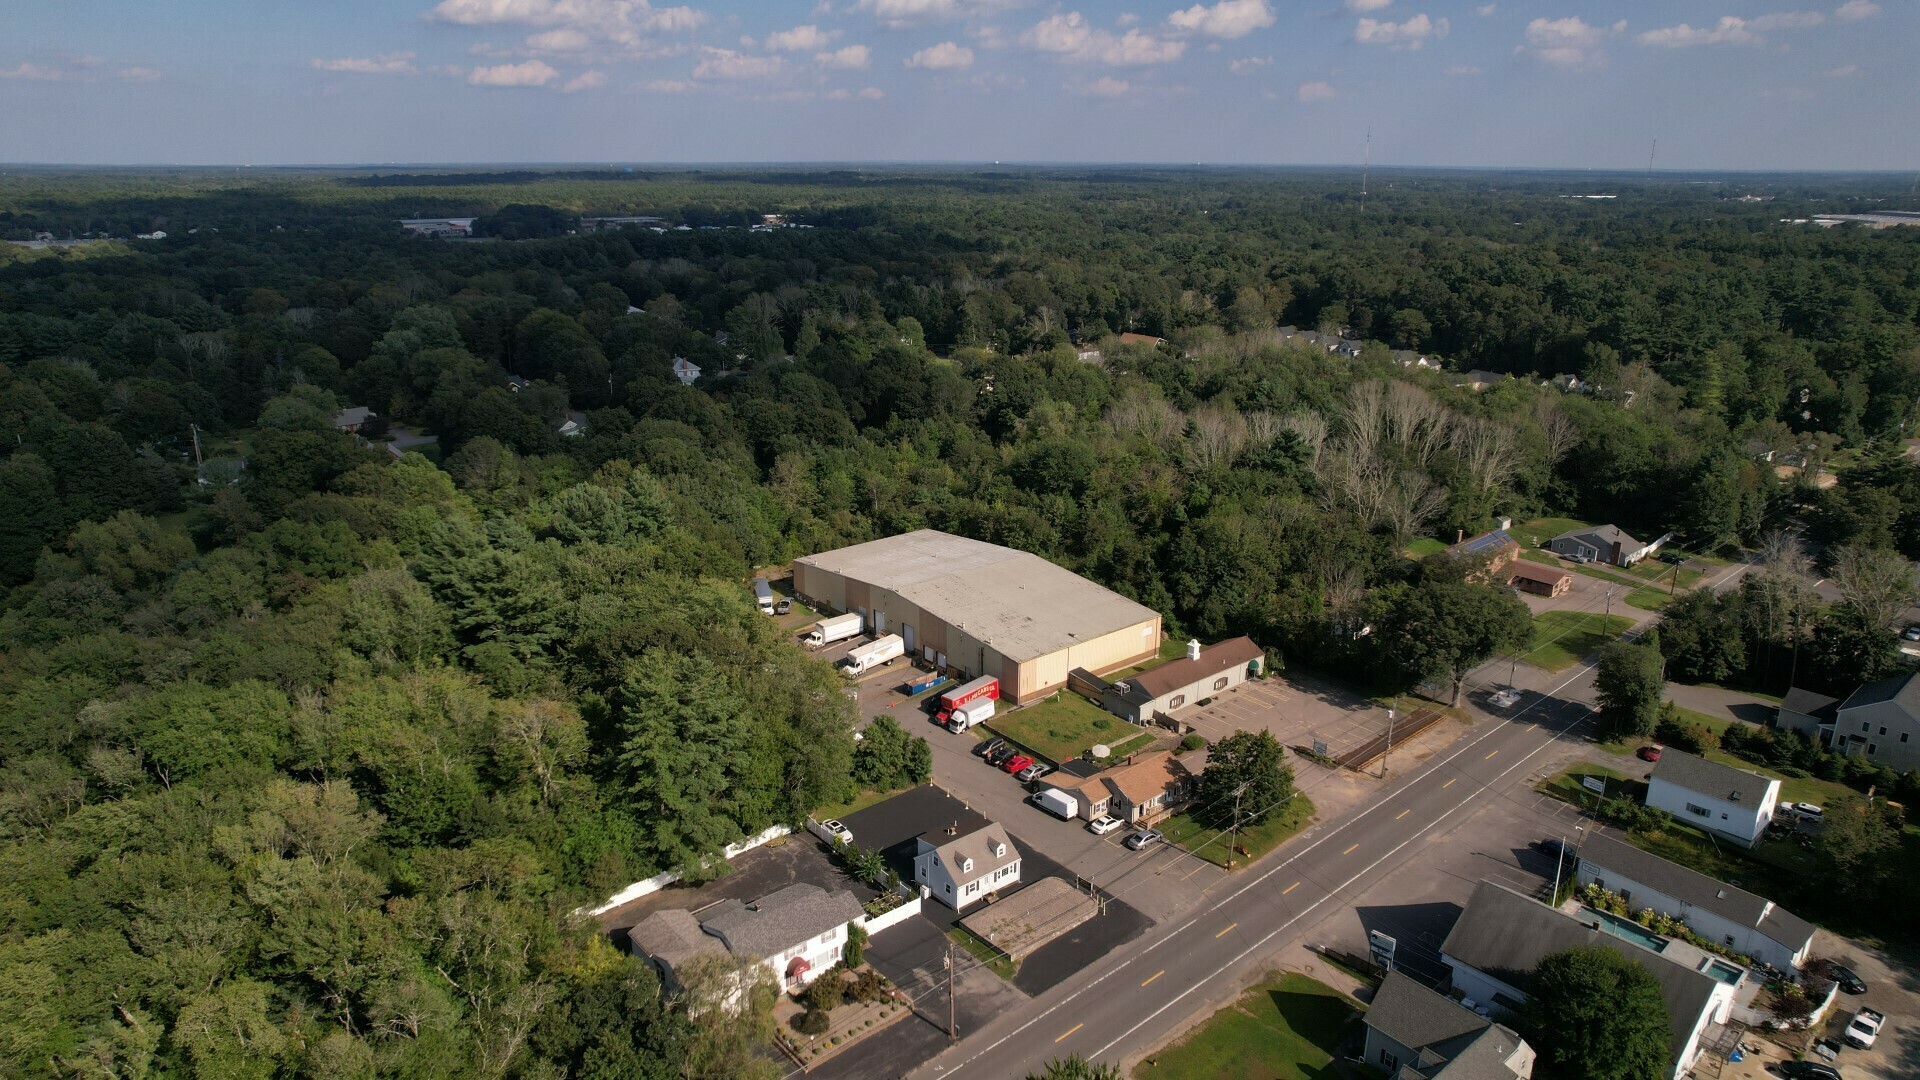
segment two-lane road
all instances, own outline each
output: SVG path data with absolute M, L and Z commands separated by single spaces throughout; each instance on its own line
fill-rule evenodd
M 1297 851 L 1243 881 L 1228 881 L 1189 916 L 1039 998 L 1021 1015 L 1004 1017 L 921 1068 L 919 1076 L 1018 1077 L 1049 1060 L 1073 1054 L 1113 1063 L 1164 1038 L 1212 993 L 1220 993 L 1334 907 L 1418 854 L 1422 840 L 1459 823 L 1476 799 L 1528 778 L 1524 770 L 1559 734 L 1587 720 L 1591 706 L 1568 695 L 1586 698 L 1592 671 L 1585 664 L 1511 718 L 1486 720 L 1462 745 L 1412 771 L 1364 811 L 1327 827 Z

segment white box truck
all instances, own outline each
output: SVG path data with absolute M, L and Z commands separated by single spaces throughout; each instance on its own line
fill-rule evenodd
M 962 732 L 994 716 L 996 703 L 993 698 L 978 698 L 953 710 L 946 721 L 945 725 L 949 731 L 957 733 Z
M 1065 820 L 1073 820 L 1078 814 L 1078 802 L 1076 798 L 1058 789 L 1047 788 L 1032 796 L 1031 800 L 1036 806 Z
M 888 634 L 851 650 L 846 658 L 843 674 L 850 678 L 856 678 L 904 656 L 904 640 L 898 635 Z
M 804 639 L 808 647 L 817 649 L 829 644 L 855 636 L 861 632 L 863 624 L 862 617 L 856 613 L 849 613 L 820 620 Z
M 757 606 L 762 613 L 770 615 L 774 613 L 775 598 L 769 582 L 765 577 L 755 579 L 753 586 Z

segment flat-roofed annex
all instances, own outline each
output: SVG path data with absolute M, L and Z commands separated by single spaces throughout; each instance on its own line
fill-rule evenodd
M 920 530 L 801 558 L 794 562 L 892 592 L 1019 664 L 1157 618 L 1156 612 L 1034 554 L 932 530 Z

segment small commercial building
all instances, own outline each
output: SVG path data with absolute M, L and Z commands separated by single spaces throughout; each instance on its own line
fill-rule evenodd
M 1091 821 L 1108 816 L 1129 824 L 1149 823 L 1177 810 L 1191 800 L 1204 757 L 1202 753 L 1189 754 L 1186 761 L 1167 750 L 1144 755 L 1070 785 L 1064 782 L 1051 785 L 1077 798 L 1081 818 Z
M 917 836 L 913 867 L 914 881 L 923 887 L 926 895 L 959 911 L 995 893 L 1019 884 L 1022 858 L 1001 825 L 973 812 L 965 817 L 954 820 L 948 827 Z
M 1757 844 L 1771 821 L 1782 783 L 1754 772 L 1728 766 L 1669 747 L 1664 750 L 1649 778 L 1646 805 L 1667 811 L 1684 822 L 1749 848 Z
M 1505 571 L 1506 582 L 1510 587 L 1538 595 L 1556 597 L 1563 595 L 1573 587 L 1574 579 L 1573 574 L 1557 567 L 1540 564 L 1521 559 L 1512 563 Z
M 1186 656 L 1108 685 L 1102 693 L 1102 705 L 1110 713 L 1137 724 L 1152 722 L 1156 717 L 1167 716 L 1241 684 L 1252 674 L 1258 674 L 1265 652 L 1249 638 L 1239 636 L 1202 649 L 1196 641 L 1190 641 Z
M 1622 895 L 1631 911 L 1649 908 L 1660 914 L 1685 921 L 1698 936 L 1786 971 L 1800 968 L 1812 951 L 1814 926 L 1767 899 L 1659 857 L 1609 836 L 1592 834 L 1580 846 L 1576 880 Z
M 1161 637 L 1160 614 L 1031 553 L 931 530 L 920 530 L 794 560 L 793 581 L 796 593 L 818 609 L 859 613 L 872 634 L 899 633 L 909 654 L 968 677 L 991 675 L 1000 679 L 1000 700 L 1024 705 L 1065 686 L 1069 672 L 1079 667 L 1100 674 L 1156 657 Z
M 1364 1016 L 1366 1031 L 1362 1060 L 1395 1080 L 1530 1080 L 1536 1052 L 1512 1029 L 1484 1017 L 1398 971 L 1389 971 L 1374 995 Z

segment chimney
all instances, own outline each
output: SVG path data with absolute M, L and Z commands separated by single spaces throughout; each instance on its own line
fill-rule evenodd
M 1499 528 L 1504 531 L 1512 529 L 1512 518 L 1509 516 L 1503 516 L 1498 519 Z
M 1464 541 L 1464 529 L 1462 528 L 1457 529 L 1456 544 L 1458 544 Z
M 957 820 L 954 820 L 948 827 L 946 831 L 949 836 L 957 835 Z
M 1191 660 L 1198 660 L 1200 656 L 1201 647 L 1197 639 L 1190 639 L 1186 652 L 1186 659 Z

